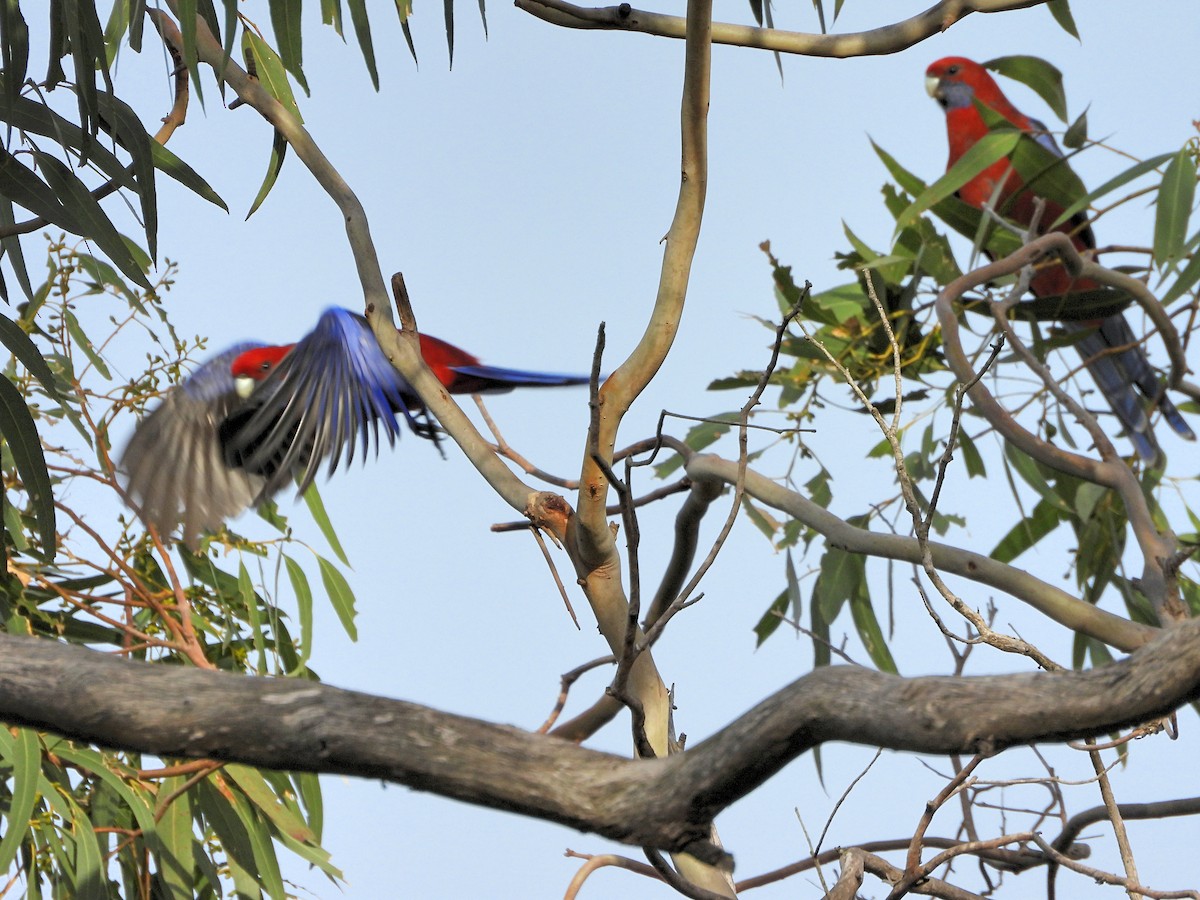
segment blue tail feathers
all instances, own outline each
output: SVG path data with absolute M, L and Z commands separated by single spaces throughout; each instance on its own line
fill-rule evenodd
M 1165 395 L 1165 390 L 1124 316 L 1116 315 L 1104 319 L 1097 327 L 1067 322 L 1062 325 L 1069 333 L 1088 331 L 1075 345 L 1097 386 L 1105 397 L 1143 460 L 1153 462 L 1159 458 L 1160 451 L 1155 440 L 1149 414 L 1157 409 L 1175 432 L 1185 439 L 1195 440 L 1195 434 L 1173 403 Z
M 457 376 L 454 385 L 455 392 L 483 393 L 504 393 L 516 387 L 560 386 L 581 385 L 589 382 L 588 376 L 556 373 L 546 373 L 484 365 L 452 366 Z

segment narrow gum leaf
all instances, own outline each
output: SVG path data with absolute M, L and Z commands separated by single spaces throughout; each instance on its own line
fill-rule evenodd
M 264 41 L 250 30 L 242 32 L 244 45 L 250 49 L 255 65 L 255 75 L 266 90 L 302 124 L 303 120 L 289 82 L 286 70 L 278 54 Z
M 104 211 L 85 185 L 66 164 L 54 157 L 35 150 L 33 154 L 48 184 L 63 201 L 64 205 L 70 209 L 71 216 L 80 224 L 78 234 L 94 241 L 111 261 L 129 278 L 147 290 L 151 287 L 145 273 Z
M 342 564 L 348 566 L 350 565 L 348 558 L 336 534 L 315 483 L 312 483 L 304 493 L 304 500 L 310 512 L 334 553 Z
M 365 0 L 348 0 L 352 22 L 357 39 L 375 91 L 379 91 L 379 78 L 376 63 L 373 42 Z M 453 0 L 446 0 L 447 4 Z
M 1088 207 L 1098 199 L 1162 165 L 1176 155 L 1172 153 L 1167 153 L 1138 163 L 1130 167 L 1083 197 L 1066 209 L 1050 227 L 1054 228 L 1069 220 L 1077 213 Z
M 297 0 L 270 0 L 269 6 L 271 19 L 280 58 L 286 70 L 293 76 L 304 91 L 306 95 L 310 94 L 302 69 L 301 3 Z
M 269 159 L 268 168 L 263 182 L 246 215 L 247 220 L 254 214 L 265 200 L 276 182 L 284 160 L 286 156 L 287 142 L 280 131 L 274 130 L 272 150 Z
M 355 601 L 353 593 L 346 579 L 336 567 L 326 559 L 318 556 L 318 563 L 323 583 L 332 605 L 348 636 L 353 640 L 357 640 Z
M 899 234 L 905 227 L 912 224 L 925 212 L 939 202 L 950 197 L 965 184 L 997 161 L 1005 157 L 1015 149 L 1022 134 L 1015 130 L 992 132 L 983 137 L 941 177 L 917 196 L 909 207 L 897 219 L 895 234 Z
M 38 529 L 43 558 L 48 562 L 54 558 L 56 547 L 56 520 L 51 482 L 35 424 L 20 392 L 7 378 L 0 376 L 0 433 L 8 443 L 15 464 L 29 499 L 31 509 Z
M 983 63 L 986 68 L 1024 84 L 1040 96 L 1060 120 L 1067 122 L 1067 104 L 1061 71 L 1049 62 L 1038 57 L 1022 55 L 1014 55 L 994 59 Z
M 1155 262 L 1161 266 L 1177 262 L 1182 256 L 1186 238 L 1186 231 L 1195 194 L 1196 180 L 1196 163 L 1188 149 L 1184 148 L 1178 152 L 1166 167 L 1157 197 L 1153 252 Z
M 1069 5 L 1069 0 L 1048 0 L 1046 6 L 1055 20 L 1063 30 L 1076 39 L 1080 41 L 1080 36 Z
M 35 732 L 26 728 L 17 729 L 15 737 L 5 728 L 0 736 L 0 757 L 11 781 L 12 787 L 5 812 L 5 828 L 0 840 L 0 871 L 8 872 L 30 828 L 30 821 L 38 795 L 39 775 L 42 760 L 41 747 Z

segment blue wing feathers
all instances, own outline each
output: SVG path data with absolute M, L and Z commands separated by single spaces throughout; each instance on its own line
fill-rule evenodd
M 342 465 L 377 454 L 384 440 L 392 446 L 401 432 L 399 415 L 417 435 L 437 442 L 439 434 L 408 382 L 391 365 L 374 338 L 365 317 L 333 307 L 324 312 L 311 332 L 290 348 L 274 347 L 273 365 L 247 398 L 239 396 L 232 365 L 244 352 L 272 345 L 246 342 L 233 347 L 204 363 L 139 424 L 123 455 L 120 465 L 127 477 L 129 500 L 146 521 L 155 525 L 164 536 L 181 524 L 184 542 L 195 549 L 200 532 L 218 528 L 224 520 L 271 497 L 296 479 L 302 492 L 325 466 L 330 476 Z M 586 377 L 469 364 L 455 370 L 454 391 L 503 392 L 518 386 L 555 386 L 587 383 Z

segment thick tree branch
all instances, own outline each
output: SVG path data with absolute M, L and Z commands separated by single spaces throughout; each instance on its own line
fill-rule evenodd
M 695 808 L 723 808 L 776 773 L 797 751 L 835 740 L 928 753 L 994 753 L 1014 744 L 1063 739 L 1070 731 L 1105 732 L 1101 720 L 1130 724 L 1163 715 L 1169 708 L 1200 695 L 1200 620 L 1191 620 L 1170 629 L 1130 657 L 1103 668 L 1079 672 L 1031 673 L 1002 676 L 904 678 L 852 667 L 820 669 L 797 680 L 682 756 L 688 768 L 670 768 L 664 777 L 668 783 L 692 796 Z
M 709 840 L 710 819 L 803 753 L 830 740 L 930 753 L 993 753 L 1017 743 L 1082 739 L 1167 713 L 1200 696 L 1200 619 L 1174 627 L 1128 658 L 1095 671 L 959 678 L 937 677 L 907 679 L 853 667 L 823 668 L 800 678 L 688 752 L 654 760 L 630 760 L 581 748 L 566 742 L 407 703 L 297 680 L 251 677 L 126 660 L 45 639 L 0 635 L 0 721 L 49 730 L 98 745 L 165 756 L 240 762 L 268 768 L 336 773 L 383 779 L 471 803 L 549 820 L 632 844 L 686 851 L 712 863 L 725 857 Z
M 1040 5 L 1046 0 L 943 0 L 927 10 L 909 19 L 863 32 L 842 34 L 812 34 L 715 22 L 712 29 L 712 43 L 807 56 L 843 58 L 897 53 L 943 31 L 973 12 L 992 13 Z M 679 17 L 634 9 L 628 4 L 599 8 L 582 7 L 562 0 L 514 0 L 517 7 L 549 23 L 569 28 L 629 31 L 679 39 L 685 38 L 685 20 Z

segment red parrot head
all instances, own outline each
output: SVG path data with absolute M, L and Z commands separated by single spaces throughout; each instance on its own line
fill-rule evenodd
M 945 57 L 931 64 L 926 70 L 925 83 L 927 92 L 946 110 L 971 108 L 975 99 L 1015 123 L 1021 123 L 1026 119 L 1007 99 L 994 79 L 983 65 L 963 57 Z
M 237 394 L 244 399 L 252 393 L 256 384 L 264 380 L 291 351 L 294 345 L 260 347 L 250 350 L 236 357 L 231 365 L 231 373 L 235 378 Z

